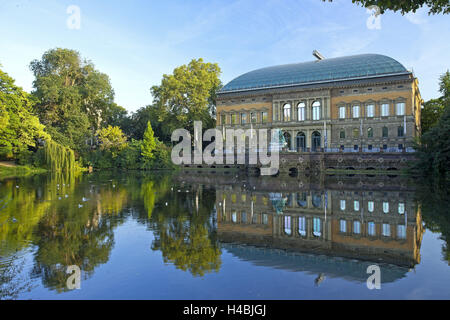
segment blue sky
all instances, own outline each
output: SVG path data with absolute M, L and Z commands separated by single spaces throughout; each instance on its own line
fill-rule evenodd
M 224 84 L 243 73 L 261 67 L 314 60 L 310 52 L 317 48 L 326 58 L 363 53 L 378 53 L 391 56 L 413 71 L 419 79 L 420 90 L 425 100 L 438 96 L 438 76 L 450 68 L 450 15 L 440 15 L 428 16 L 426 8 L 405 17 L 398 13 L 387 13 L 381 16 L 379 29 L 368 28 L 366 23 L 371 14 L 366 9 L 353 4 L 348 0 L 334 0 L 333 4 L 319 0 L 267 1 L 240 0 L 140 1 L 135 0 L 127 1 L 100 0 L 76 1 L 0 0 L 0 65 L 26 90 L 31 92 L 33 77 L 28 65 L 32 60 L 40 58 L 45 51 L 51 48 L 60 47 L 78 50 L 84 58 L 91 60 L 100 71 L 109 75 L 116 94 L 116 102 L 131 112 L 152 102 L 149 88 L 160 83 L 162 75 L 171 73 L 175 67 L 188 63 L 191 59 L 202 57 L 205 61 L 218 63 L 222 71 L 221 79 Z M 70 5 L 77 5 L 81 11 L 81 29 L 69 29 L 66 22 L 70 15 L 66 11 Z

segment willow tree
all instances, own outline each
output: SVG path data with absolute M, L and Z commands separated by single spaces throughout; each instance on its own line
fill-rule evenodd
M 73 172 L 75 169 L 75 157 L 74 152 L 72 149 L 63 146 L 51 140 L 46 141 L 44 149 L 45 159 L 47 166 L 51 171 L 60 172 Z

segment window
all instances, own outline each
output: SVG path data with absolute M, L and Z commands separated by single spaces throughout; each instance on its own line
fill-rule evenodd
M 354 150 L 357 151 L 359 150 L 359 146 L 358 145 L 354 145 Z
M 369 127 L 367 130 L 368 139 L 369 138 L 373 138 L 373 128 Z
M 381 116 L 389 116 L 389 104 L 385 104 L 387 103 L 381 105 Z
M 313 218 L 313 235 L 318 237 L 321 236 L 321 222 L 320 218 L 315 218 L 317 217 Z
M 388 129 L 387 127 L 383 127 L 382 130 L 382 136 L 383 138 L 387 138 L 388 136 Z
M 369 117 L 374 117 L 374 110 L 375 108 L 373 104 L 370 104 L 366 106 L 366 116 Z
M 388 237 L 390 236 L 390 225 L 388 224 L 383 224 L 382 227 L 382 235 Z
M 404 128 L 403 126 L 399 126 L 398 129 L 398 137 L 403 137 L 404 135 Z
M 353 118 L 359 118 L 360 116 L 360 106 L 356 106 L 358 105 L 354 106 L 353 105 L 352 111 L 353 109 Z
M 373 148 L 373 146 L 372 145 L 368 145 L 368 150 L 372 150 Z
M 344 111 L 346 111 L 344 106 L 340 107 L 339 108 L 339 118 L 341 119 L 345 119 L 346 112 Z
M 232 124 L 236 124 L 236 114 L 232 114 L 231 117 L 231 122 Z
M 356 234 L 360 234 L 361 232 L 361 225 L 360 221 L 354 221 L 353 226 L 353 233 Z
M 304 217 L 299 217 L 298 220 L 299 227 L 298 228 L 298 233 L 302 236 L 306 236 L 306 218 Z
M 241 113 L 241 124 L 246 124 L 247 122 L 247 114 L 245 113 Z
M 347 232 L 346 228 L 346 224 L 347 226 L 346 220 L 341 219 L 340 222 L 340 232 L 345 233 Z
M 385 144 L 381 147 L 385 150 L 387 149 L 387 145 Z
M 235 223 L 237 222 L 237 215 L 236 211 L 233 211 L 232 214 L 232 222 Z
M 346 207 L 346 201 L 344 200 L 340 200 L 340 210 L 344 211 Z
M 373 222 L 369 222 L 368 225 L 368 235 L 371 236 L 375 236 L 376 234 L 375 227 L 375 223 Z
M 406 226 L 404 225 L 397 225 L 397 238 L 400 239 L 406 239 Z
M 388 213 L 389 211 L 389 202 L 383 202 L 383 211 L 384 213 Z
M 399 116 L 405 115 L 405 103 L 403 102 L 399 103 L 397 103 L 396 106 L 396 115 Z
M 285 216 L 284 219 L 284 231 L 287 235 L 291 235 L 292 231 L 291 222 L 291 216 Z
M 261 121 L 262 123 L 266 123 L 268 118 L 268 113 L 266 112 L 262 112 L 261 115 Z
M 262 216 L 262 220 L 263 224 L 267 225 L 268 223 L 268 214 L 263 214 Z
M 401 214 L 401 215 L 405 213 L 405 204 L 403 203 L 399 203 L 398 206 L 398 213 Z
M 345 139 L 345 130 L 341 130 L 340 133 L 340 139 Z
M 353 138 L 359 138 L 359 129 L 355 128 L 354 130 L 353 128 Z
M 368 210 L 369 212 L 373 212 L 374 210 L 374 202 L 372 201 L 368 201 Z
M 320 102 L 319 101 L 315 101 L 312 105 L 313 120 L 320 120 L 321 106 Z
M 290 121 L 291 119 L 291 105 L 289 104 L 285 104 L 283 107 L 283 116 L 284 121 Z
M 257 121 L 257 114 L 254 112 L 252 112 L 250 118 L 251 116 L 251 121 L 252 123 L 256 123 Z
M 241 214 L 241 220 L 243 223 L 247 223 L 247 215 L 245 211 L 242 211 Z
M 302 102 L 298 104 L 298 110 L 297 108 L 298 114 L 298 121 L 304 121 L 305 119 L 305 109 L 306 111 L 305 103 Z
M 226 115 L 222 113 L 221 116 L 221 124 L 224 125 L 226 124 Z
M 360 209 L 360 205 L 359 201 L 354 201 L 354 211 L 359 211 Z

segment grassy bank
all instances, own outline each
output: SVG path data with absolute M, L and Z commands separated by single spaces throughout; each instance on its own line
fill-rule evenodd
M 0 162 L 0 179 L 10 178 L 15 177 L 24 177 L 36 174 L 38 174 L 44 173 L 48 170 L 41 168 L 37 168 L 26 166 L 21 166 L 15 165 L 8 163 L 4 163 Z

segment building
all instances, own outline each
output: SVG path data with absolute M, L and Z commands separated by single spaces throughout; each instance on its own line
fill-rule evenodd
M 365 54 L 328 59 L 316 54 L 316 61 L 267 67 L 245 73 L 226 84 L 217 94 L 217 128 L 221 130 L 229 128 L 254 128 L 281 129 L 286 141 L 285 150 L 296 152 L 356 152 L 403 152 L 412 151 L 413 141 L 420 133 L 420 112 L 423 101 L 420 95 L 417 78 L 399 62 L 387 56 L 376 54 Z

